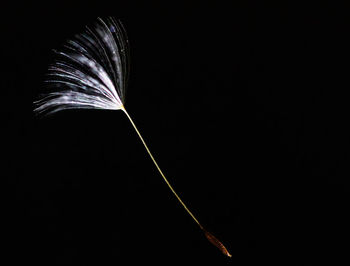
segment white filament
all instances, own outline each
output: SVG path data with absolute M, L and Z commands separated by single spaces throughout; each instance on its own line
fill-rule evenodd
M 50 89 L 49 93 L 43 95 L 39 100 L 35 101 L 35 107 L 34 111 L 37 113 L 53 113 L 61 110 L 81 108 L 118 110 L 123 109 L 123 105 L 125 100 L 125 91 L 127 83 L 129 66 L 128 49 L 128 43 L 124 29 L 120 22 L 108 17 L 106 20 L 99 19 L 92 29 L 87 28 L 83 34 L 76 35 L 74 39 L 67 41 L 62 51 L 56 51 L 57 57 L 54 62 L 49 68 L 46 83 Z

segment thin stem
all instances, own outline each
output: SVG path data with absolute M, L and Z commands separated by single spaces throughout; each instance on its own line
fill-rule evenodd
M 192 213 L 188 208 L 177 194 L 165 176 L 158 165 L 141 135 L 133 121 L 128 113 L 124 107 L 122 109 L 130 121 L 135 130 L 143 144 L 145 148 L 152 160 L 159 172 L 162 177 L 172 192 L 176 197 L 181 204 L 187 212 L 193 219 L 198 225 L 200 228 L 200 229 L 204 230 L 203 226 L 202 226 Z
M 136 126 L 128 113 L 124 107 L 123 105 L 121 109 L 122 109 L 130 121 L 135 130 L 143 144 L 145 148 L 152 160 L 162 177 L 172 192 L 187 212 L 193 219 L 198 225 L 208 240 L 210 242 L 219 249 L 220 249 L 223 254 L 229 257 L 231 257 L 231 255 L 224 245 L 212 234 L 205 229 L 199 222 L 177 194 L 170 184 L 161 170 L 157 163 L 146 144 Z

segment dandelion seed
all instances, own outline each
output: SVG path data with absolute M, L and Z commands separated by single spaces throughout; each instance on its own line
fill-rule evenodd
M 85 31 L 66 43 L 64 47 L 61 51 L 53 51 L 58 55 L 53 64 L 49 67 L 46 82 L 47 86 L 55 89 L 51 92 L 41 97 L 38 101 L 34 102 L 35 106 L 34 112 L 40 114 L 51 114 L 61 110 L 82 108 L 85 109 L 98 109 L 121 110 L 125 113 L 143 144 L 146 150 L 160 174 L 172 192 L 183 207 L 197 224 L 211 243 L 221 250 L 222 253 L 230 257 L 231 255 L 220 241 L 203 227 L 181 199 L 170 184 L 158 165 L 133 121 L 124 106 L 125 102 L 125 91 L 127 86 L 129 74 L 129 47 L 126 32 L 121 22 L 111 18 L 104 19 L 99 18 L 96 24 L 91 28 L 87 27 Z

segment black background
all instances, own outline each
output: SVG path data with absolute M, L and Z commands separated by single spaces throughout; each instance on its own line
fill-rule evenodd
M 346 7 L 327 3 L 311 2 L 274 4 L 261 1 L 234 1 L 230 4 L 188 1 L 96 1 L 49 1 L 45 3 L 26 3 L 2 4 L 1 56 L 4 68 L 1 73 L 2 104 L 5 117 L 3 121 L 4 189 L 2 238 L 5 243 L 4 265 L 32 264 L 39 265 L 132 265 L 185 263 L 223 265 L 344 265 L 347 238 L 346 234 L 348 206 L 349 147 L 348 48 L 347 38 L 349 26 L 345 21 Z M 82 31 L 84 26 L 107 14 L 121 19 L 128 32 L 131 48 L 131 73 L 126 106 L 161 167 L 178 193 L 205 227 L 223 241 L 234 257 L 228 259 L 206 240 L 197 226 L 185 212 L 165 185 L 123 112 L 84 110 L 65 111 L 46 118 L 35 118 L 32 112 L 32 102 L 42 89 L 42 81 L 48 65 L 53 59 L 51 49 L 58 49 L 65 40 Z

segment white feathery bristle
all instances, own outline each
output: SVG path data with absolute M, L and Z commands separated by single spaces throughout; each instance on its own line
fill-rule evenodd
M 86 27 L 85 32 L 77 35 L 66 43 L 61 51 L 55 51 L 57 56 L 53 64 L 49 67 L 46 81 L 47 87 L 52 91 L 42 96 L 39 100 L 35 101 L 35 112 L 48 114 L 67 109 L 85 108 L 88 109 L 103 109 L 118 110 L 123 109 L 123 105 L 125 101 L 125 91 L 127 84 L 129 72 L 129 55 L 128 42 L 125 30 L 120 22 L 112 18 L 108 18 L 103 20 L 99 18 L 97 22 L 92 28 Z

